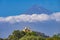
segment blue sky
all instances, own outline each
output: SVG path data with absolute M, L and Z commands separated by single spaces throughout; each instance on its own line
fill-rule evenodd
M 16 30 L 16 29 L 22 30 L 24 28 L 24 26 L 30 26 L 32 30 L 39 31 L 45 33 L 46 35 L 52 35 L 56 33 L 60 33 L 59 29 L 60 30 L 60 18 L 59 17 L 60 17 L 60 0 L 0 0 L 0 37 L 5 38 L 8 37 L 9 34 L 11 34 L 13 32 L 13 30 Z M 23 14 L 25 11 L 32 7 L 33 5 L 38 5 L 45 8 L 45 9 L 47 9 L 53 12 L 50 17 L 50 15 L 48 15 L 46 13 L 45 14 L 40 14 L 40 15 L 37 14 L 32 14 L 32 15 L 25 15 L 23 16 L 23 15 L 21 16 L 21 14 Z M 32 16 L 31 20 L 23 20 L 23 19 L 30 19 L 31 16 Z M 19 17 L 22 17 L 21 20 L 20 19 Z M 39 19 L 39 17 L 41 17 L 41 19 Z M 34 18 L 38 18 L 38 19 L 34 19 Z M 35 16 L 33 17 L 33 15 Z M 15 18 L 17 18 L 17 20 Z M 17 22 L 15 22 L 16 20 Z M 15 17 L 12 17 L 15 16 Z M 57 12 L 55 13 L 55 12 Z M 16 16 L 17 15 L 17 17 Z M 20 16 L 18 17 L 18 16 Z M 40 16 L 38 17 L 38 16 Z M 5 18 L 5 17 L 7 17 Z M 44 18 L 44 17 L 46 17 Z M 23 21 L 21 22 L 21 21 Z M 59 13 L 58 13 L 59 12 Z M 54 17 L 53 17 L 54 16 Z M 51 17 L 52 17 L 52 18 Z M 33 18 L 33 19 L 32 18 Z M 50 18 L 51 18 L 51 19 Z M 12 20 L 11 20 L 12 19 Z M 15 19 L 15 20 L 14 19 Z M 19 19 L 19 20 L 18 19 Z M 18 21 L 17 20 L 18 20 Z M 27 22 L 28 21 L 28 22 Z M 35 22 L 36 21 L 36 22 Z
M 54 12 L 56 12 L 60 11 L 60 7 L 59 9 L 60 5 L 60 0 L 0 0 L 0 16 L 6 16 L 15 15 L 19 15 L 19 14 L 24 12 L 28 9 L 33 5 L 37 5 L 36 4 L 41 6 L 45 8 Z

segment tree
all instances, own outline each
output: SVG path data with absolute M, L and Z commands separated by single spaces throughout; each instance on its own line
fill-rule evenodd
M 0 38 L 0 40 L 3 40 L 3 38 Z
M 8 39 L 9 40 L 18 40 L 18 38 L 13 35 L 10 35 Z
M 2 39 L 4 40 L 8 40 L 8 38 L 4 38 L 6 39 Z
M 60 34 L 55 35 L 57 34 L 53 35 L 52 39 L 53 37 L 54 39 L 55 40 L 60 40 Z
M 37 36 L 36 32 L 32 31 L 33 32 L 26 32 L 26 35 L 31 36 L 32 35 Z
M 46 39 L 39 36 L 32 36 L 34 35 L 28 36 L 27 35 L 18 40 L 44 40 Z
M 46 40 L 55 40 L 52 38 L 46 38 Z
M 9 39 L 10 40 L 17 40 L 25 35 L 25 32 L 17 30 L 16 30 L 12 33 L 13 34 L 8 37 Z

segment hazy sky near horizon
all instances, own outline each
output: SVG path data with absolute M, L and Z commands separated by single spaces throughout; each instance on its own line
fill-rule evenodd
M 45 33 L 46 35 L 50 35 L 50 36 L 57 33 L 60 33 L 60 0 L 0 0 L 0 36 L 1 38 L 5 38 L 9 36 L 7 35 L 10 35 L 13 31 L 14 30 L 21 30 L 25 27 L 23 26 L 30 26 L 32 30 L 33 30 Z M 39 14 L 38 16 L 38 14 L 26 15 L 28 14 L 24 15 L 26 14 L 23 15 L 24 12 L 33 6 L 34 5 L 38 5 L 45 8 L 46 9 L 52 11 L 50 12 L 54 12 L 50 15 L 46 14 L 47 13 L 43 14 Z M 56 13 L 55 14 L 55 12 L 56 12 Z M 17 15 L 17 16 L 16 17 L 16 15 Z

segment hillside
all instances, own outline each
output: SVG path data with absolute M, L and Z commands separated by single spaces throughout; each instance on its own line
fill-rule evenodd
M 18 30 L 14 30 L 12 34 L 8 36 L 10 37 L 6 38 L 3 39 L 1 37 L 0 40 L 60 40 L 60 34 L 56 35 L 54 35 L 51 37 L 47 36 L 43 33 L 34 31 L 31 31 L 27 29 L 24 30 L 26 31 L 21 30 L 23 31 Z

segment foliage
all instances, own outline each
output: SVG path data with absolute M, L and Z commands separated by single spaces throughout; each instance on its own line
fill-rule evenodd
M 12 33 L 13 34 L 9 36 L 8 39 L 11 40 L 17 40 L 25 35 L 25 32 L 17 30 L 16 30 Z
M 3 40 L 1 37 L 0 40 Z
M 22 38 L 18 40 L 46 40 L 44 38 L 37 36 L 25 36 Z
M 60 34 L 56 34 L 51 37 L 46 36 L 44 33 L 32 31 L 33 32 L 27 32 L 16 30 L 14 31 L 13 32 L 10 36 L 9 34 L 9 37 L 4 39 L 0 38 L 0 40 L 60 40 Z

